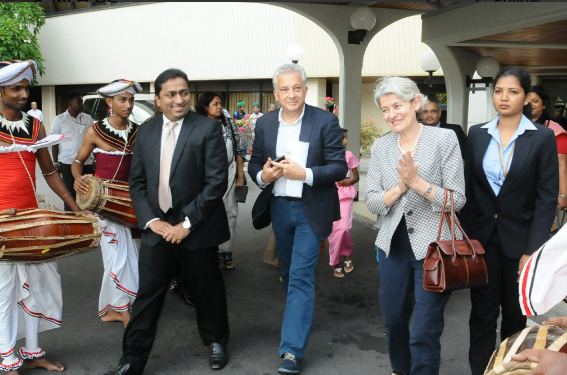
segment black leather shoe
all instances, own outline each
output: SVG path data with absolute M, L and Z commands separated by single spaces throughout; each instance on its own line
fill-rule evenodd
M 175 278 L 172 282 L 172 283 L 169 290 L 172 294 L 176 294 L 180 293 L 177 281 Z
M 130 367 L 130 365 L 129 364 L 125 364 L 123 365 L 119 365 L 116 369 L 105 373 L 104 375 L 126 375 L 128 370 Z
M 209 365 L 211 369 L 215 370 L 219 370 L 225 367 L 228 361 L 228 354 L 226 346 L 218 343 L 214 343 L 210 345 L 211 351 L 211 355 L 209 361 Z
M 186 304 L 190 306 L 195 306 L 195 304 L 192 295 L 188 292 L 186 292 L 182 297 Z

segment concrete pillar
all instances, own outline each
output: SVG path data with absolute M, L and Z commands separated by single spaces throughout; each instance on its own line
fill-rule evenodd
M 358 158 L 360 154 L 360 140 L 361 106 L 362 84 L 361 76 L 365 50 L 362 46 L 342 44 L 343 51 L 339 54 L 341 62 L 340 66 L 339 97 L 339 120 L 342 127 L 348 130 L 348 141 L 347 149 L 353 153 Z
M 41 89 L 42 101 L 43 123 L 47 134 L 49 134 L 51 129 L 51 125 L 56 115 L 56 103 L 55 86 L 51 85 L 46 86 L 42 86 Z
M 466 79 L 467 75 L 472 77 L 475 71 L 477 62 L 480 56 L 468 52 L 459 48 L 436 45 L 429 45 L 435 53 L 443 69 L 447 92 L 447 122 L 462 125 L 466 134 L 467 130 L 468 116 L 469 91 L 466 85 Z
M 326 79 L 314 78 L 307 78 L 307 84 L 308 90 L 306 98 L 306 104 L 317 107 L 323 107 L 325 103 L 317 98 L 321 97 L 326 97 Z

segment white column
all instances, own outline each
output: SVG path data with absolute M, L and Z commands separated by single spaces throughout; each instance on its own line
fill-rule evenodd
M 46 86 L 42 86 L 41 89 L 42 101 L 43 123 L 47 134 L 51 133 L 50 132 L 52 123 L 56 115 L 56 104 L 55 85 L 50 85 Z
M 343 44 L 343 51 L 339 53 L 341 64 L 339 88 L 339 120 L 342 127 L 348 130 L 348 142 L 347 149 L 353 153 L 358 158 L 360 154 L 360 140 L 361 106 L 362 82 L 361 75 L 365 49 L 363 46 Z
M 324 101 L 321 101 L 317 98 L 322 97 L 326 97 L 326 79 L 314 78 L 308 78 L 307 83 L 308 91 L 306 97 L 306 104 L 317 107 L 324 107 Z
M 150 93 L 155 93 L 155 82 L 150 82 Z
M 447 122 L 461 125 L 466 133 L 467 131 L 469 95 L 469 91 L 466 85 L 466 79 L 467 75 L 472 77 L 475 71 L 476 63 L 481 57 L 458 48 L 434 45 L 430 46 L 435 53 L 443 69 L 447 92 Z

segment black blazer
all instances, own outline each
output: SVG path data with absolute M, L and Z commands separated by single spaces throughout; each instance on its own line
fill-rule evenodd
M 319 239 L 327 238 L 332 230 L 333 222 L 340 219 L 340 207 L 337 188 L 335 182 L 344 179 L 348 170 L 345 157 L 345 149 L 342 143 L 343 131 L 339 124 L 337 117 L 329 112 L 305 104 L 305 112 L 302 122 L 299 140 L 309 143 L 308 157 L 306 167 L 312 169 L 313 175 L 313 186 L 303 184 L 302 199 L 302 204 L 311 229 Z M 250 177 L 257 183 L 257 175 L 270 156 L 273 161 L 276 157 L 276 147 L 279 124 L 279 110 L 269 112 L 257 120 L 255 131 L 255 140 L 253 144 L 253 152 L 248 168 Z M 274 184 L 270 183 L 262 194 L 271 194 Z
M 198 249 L 212 247 L 227 241 L 230 237 L 227 217 L 222 198 L 227 188 L 228 170 L 227 154 L 220 123 L 190 111 L 184 119 L 174 151 L 171 169 L 170 186 L 172 197 L 172 214 L 167 216 L 171 225 L 177 225 L 188 217 L 194 230 L 180 243 L 188 249 Z M 142 231 L 142 243 L 151 246 L 156 245 L 162 237 L 148 229 L 142 230 L 149 220 L 156 218 L 165 219 L 165 215 L 159 207 L 158 194 L 163 116 L 158 116 L 139 127 L 129 181 L 131 197 L 139 226 Z
M 557 148 L 554 132 L 550 129 L 535 124 L 537 130 L 527 130 L 517 138 L 514 154 L 507 177 L 497 197 L 494 193 L 483 169 L 483 159 L 492 138 L 487 129 L 483 129 L 482 124 L 473 126 L 469 130 L 465 163 L 466 203 L 460 215 L 462 224 L 469 237 L 479 240 L 484 247 L 496 225 L 504 253 L 509 259 L 519 259 L 525 254 L 530 255 L 548 240 L 557 204 L 559 182 Z
M 465 158 L 466 152 L 467 137 L 465 133 L 460 125 L 453 124 L 449 124 L 441 122 L 440 125 L 441 128 L 451 129 L 452 130 L 456 133 L 461 152 L 463 160 Z

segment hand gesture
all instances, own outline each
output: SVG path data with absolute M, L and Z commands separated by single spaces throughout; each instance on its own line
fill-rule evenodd
M 165 240 L 174 244 L 180 244 L 183 239 L 189 235 L 191 231 L 188 229 L 183 228 L 183 222 L 182 222 L 177 225 L 173 226 L 170 226 L 165 232 L 162 236 Z
M 415 183 L 420 179 L 417 175 L 417 171 L 419 167 L 419 164 L 414 164 L 412 154 L 408 151 L 402 155 L 402 159 L 399 159 L 399 166 L 395 169 L 397 170 L 402 181 L 407 187 L 411 187 L 415 185 Z
M 284 161 L 278 163 L 272 162 L 273 165 L 278 167 L 282 169 L 284 177 L 291 180 L 299 180 L 304 181 L 306 178 L 306 173 L 305 169 L 300 166 L 286 156 Z
M 567 316 L 562 316 L 564 317 L 552 317 L 547 320 L 543 322 L 543 325 L 553 325 L 565 328 L 567 329 Z
M 264 183 L 268 184 L 277 180 L 282 177 L 283 173 L 282 169 L 274 164 L 282 164 L 273 162 L 271 158 L 268 158 L 267 162 L 264 164 L 262 173 L 261 178 Z
M 347 178 L 338 182 L 339 186 L 350 186 L 350 179 Z
M 163 236 L 172 226 L 172 225 L 164 221 L 160 220 L 155 220 L 149 224 L 149 228 L 155 233 L 161 236 Z
M 75 179 L 73 186 L 75 191 L 80 194 L 83 195 L 87 193 L 89 188 L 89 184 L 88 184 L 83 180 L 88 176 L 92 176 L 92 174 L 87 174 Z
M 538 363 L 538 365 L 530 372 L 525 375 L 564 375 L 567 367 L 567 354 L 552 351 L 545 349 L 536 350 L 532 349 L 522 351 L 521 353 L 512 356 L 512 360 L 520 362 L 529 361 Z

